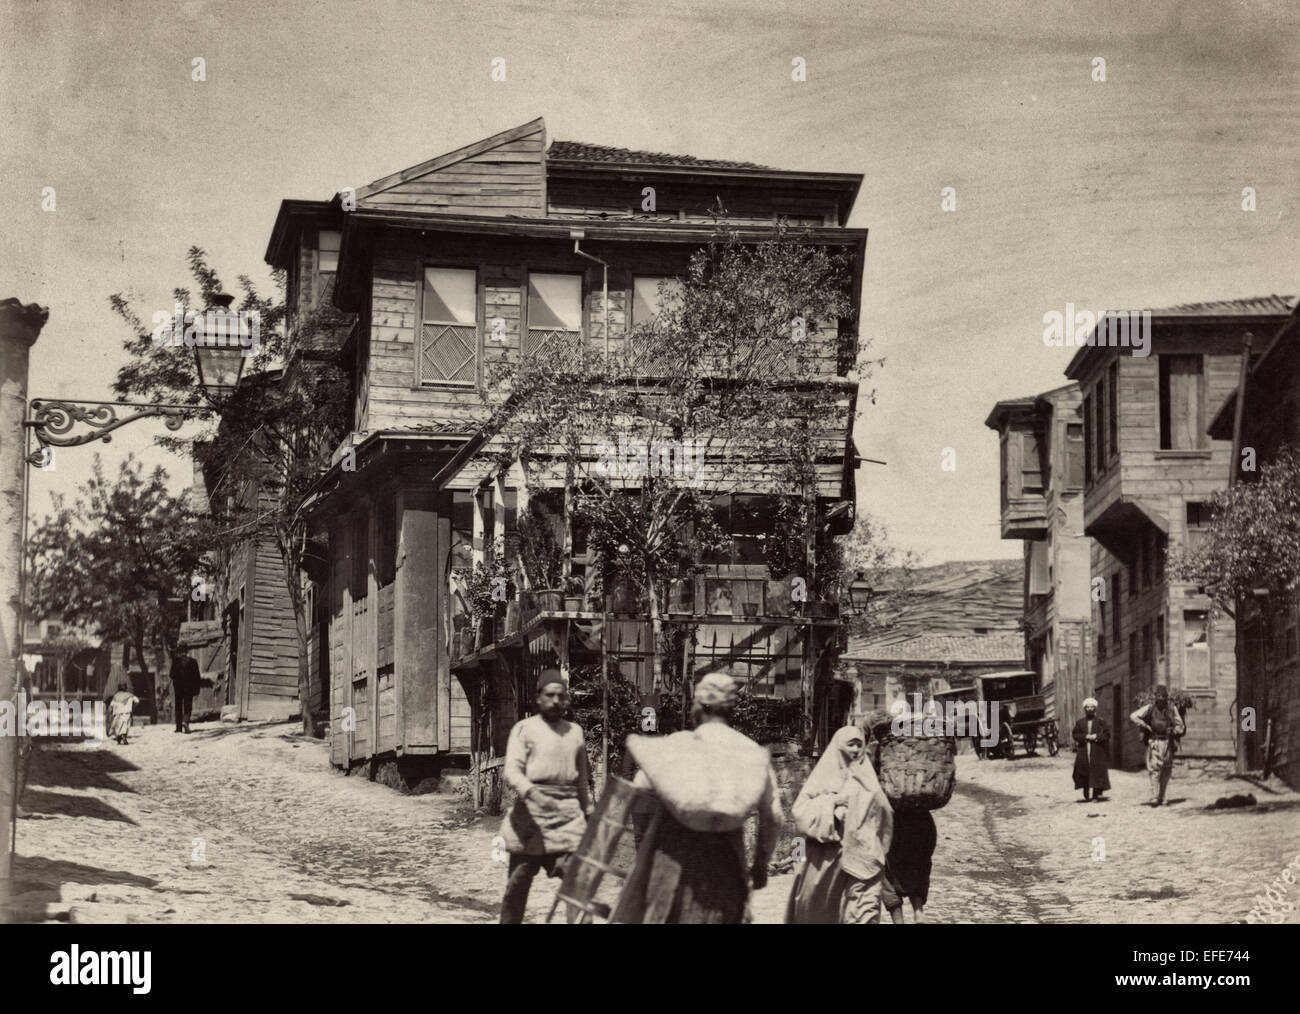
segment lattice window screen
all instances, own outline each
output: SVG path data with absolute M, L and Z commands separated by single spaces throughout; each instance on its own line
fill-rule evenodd
M 476 362 L 475 351 L 477 332 L 475 327 L 433 324 L 425 323 L 422 331 L 421 354 L 421 381 L 466 384 L 473 384 L 476 378 L 475 373 Z

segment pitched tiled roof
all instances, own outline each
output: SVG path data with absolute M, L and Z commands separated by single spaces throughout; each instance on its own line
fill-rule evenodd
M 646 152 L 574 141 L 554 140 L 546 151 L 547 160 L 598 162 L 613 164 L 675 166 L 724 169 L 769 169 L 769 167 L 748 162 L 697 158 L 693 156 Z
M 1290 313 L 1296 304 L 1296 297 L 1271 295 L 1268 296 L 1176 305 L 1171 307 L 1151 310 L 1152 316 L 1226 316 L 1230 317 L 1258 315 L 1262 316 L 1283 315 Z
M 992 661 L 1006 663 L 1013 668 L 1024 663 L 1024 638 L 1021 633 L 1012 631 L 996 631 L 985 634 L 956 635 L 917 633 L 895 641 L 888 641 L 872 638 L 851 638 L 847 649 L 841 657 L 845 660 L 876 661 L 930 661 L 951 663 Z

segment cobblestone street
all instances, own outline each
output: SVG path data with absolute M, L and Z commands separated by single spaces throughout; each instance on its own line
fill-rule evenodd
M 300 736 L 293 725 L 204 723 L 187 737 L 160 726 L 137 728 L 128 747 L 44 747 L 37 759 L 24 804 L 33 816 L 18 822 L 17 888 L 10 917 L 88 922 L 494 922 L 506 873 L 491 849 L 498 818 L 470 819 L 458 797 L 448 792 L 414 796 L 329 769 L 324 742 Z M 1145 773 L 1112 772 L 1113 791 L 1106 802 L 1084 804 L 1071 788 L 1069 756 L 981 762 L 961 756 L 957 794 L 936 817 L 939 834 L 928 919 L 937 922 L 1226 922 L 1244 919 L 1253 901 L 1300 850 L 1300 796 L 1286 791 L 1271 793 L 1244 781 L 1175 774 L 1168 808 L 1147 808 Z M 784 874 L 753 898 L 755 922 L 781 922 L 792 876 Z M 539 876 L 530 902 L 529 921 L 544 919 L 556 884 Z M 1205 810 L 1218 797 L 1250 792 L 1259 805 L 1241 809 Z

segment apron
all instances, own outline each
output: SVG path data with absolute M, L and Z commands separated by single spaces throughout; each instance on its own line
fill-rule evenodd
M 581 809 L 576 785 L 533 783 L 536 791 L 550 799 L 557 808 L 548 814 L 530 799 L 518 798 L 502 823 L 499 833 L 505 841 L 506 850 L 512 854 L 541 855 L 572 852 L 577 849 L 586 830 L 586 821 Z

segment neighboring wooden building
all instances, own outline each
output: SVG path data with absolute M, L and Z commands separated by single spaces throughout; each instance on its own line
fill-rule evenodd
M 854 255 L 859 283 L 866 231 L 843 229 L 862 179 L 854 174 L 782 172 L 744 163 L 704 160 L 558 141 L 548 147 L 540 118 L 356 189 L 355 209 L 342 213 L 334 304 L 359 319 L 342 352 L 353 376 L 354 431 L 335 453 L 311 503 L 313 531 L 329 545 L 319 578 L 324 594 L 321 628 L 329 646 L 319 663 L 329 669 L 332 761 L 341 767 L 389 755 L 443 758 L 472 750 L 489 758 L 497 734 L 473 733 L 472 713 L 499 712 L 502 728 L 525 713 L 532 696 L 519 666 L 493 683 L 478 663 L 452 667 L 451 646 L 455 610 L 449 572 L 454 562 L 483 552 L 483 540 L 508 529 L 519 491 L 508 477 L 452 465 L 485 423 L 479 390 L 488 366 L 502 356 L 523 357 L 557 336 L 617 352 L 658 280 L 684 271 L 688 256 L 712 235 L 711 207 L 721 198 L 735 226 L 772 226 L 779 216 L 810 228 L 812 239 Z M 341 207 L 334 203 L 285 202 L 267 253 L 271 266 L 286 268 L 325 258 L 323 216 Z M 819 504 L 830 533 L 851 522 L 851 508 L 829 517 L 829 504 L 853 499 L 852 452 L 847 425 L 841 435 L 842 457 L 820 469 Z M 856 393 L 856 384 L 845 379 L 856 358 L 856 328 L 846 326 L 830 339 L 827 374 Z M 536 620 L 534 668 L 555 644 L 554 617 Z M 655 188 L 656 211 L 640 213 L 646 187 Z M 575 237 L 606 269 L 575 253 Z M 304 273 L 290 280 L 290 299 L 298 299 Z
M 1300 594 L 1294 593 L 1271 603 L 1271 630 L 1265 618 L 1264 599 L 1253 598 L 1245 603 L 1244 615 L 1239 618 L 1238 697 L 1239 707 L 1256 709 L 1256 729 L 1242 733 L 1238 755 L 1242 771 L 1263 768 L 1267 738 L 1273 771 L 1294 788 L 1300 788 L 1300 645 L 1296 634 L 1300 621 Z M 1242 424 L 1241 445 L 1254 451 L 1256 471 L 1239 471 L 1240 482 L 1259 478 L 1258 468 L 1269 463 L 1284 446 L 1300 449 L 1300 308 L 1293 299 L 1274 298 L 1278 303 L 1295 307 L 1275 335 L 1268 328 L 1252 329 L 1254 353 L 1246 385 Z M 1215 440 L 1231 441 L 1238 391 L 1229 397 L 1210 424 L 1209 433 Z
M 1137 728 L 1127 719 L 1141 692 L 1161 682 L 1194 698 L 1181 753 L 1193 757 L 1227 758 L 1235 755 L 1232 707 L 1237 695 L 1234 624 L 1227 616 L 1212 617 L 1208 596 L 1168 575 L 1165 555 L 1195 541 L 1208 516 L 1205 502 L 1227 483 L 1230 441 L 1206 436 L 1209 415 L 1236 387 L 1242 336 L 1247 331 L 1275 331 L 1285 320 L 1287 308 L 1274 298 L 1187 305 L 1151 311 L 1149 356 L 1134 356 L 1129 348 L 1098 344 L 1080 347 L 1065 372 L 1082 389 L 1085 450 L 1084 533 L 1092 538 L 1092 629 L 1095 633 L 1097 695 L 1101 714 L 1119 730 L 1111 752 L 1128 768 L 1141 764 L 1143 753 Z M 1091 338 L 1107 340 L 1108 328 L 1100 323 Z
M 1082 713 L 1082 701 L 1095 693 L 1089 598 L 1091 541 L 1083 533 L 1084 445 L 1080 387 L 1075 383 L 1042 394 L 998 402 L 985 422 L 1000 437 L 1002 538 L 1022 540 L 1024 549 L 1023 623 L 1027 667 L 1038 673 L 1049 716 L 1066 728 Z
M 889 710 L 901 699 L 910 707 L 915 693 L 927 702 L 935 692 L 970 685 L 973 675 L 1025 667 L 1025 643 L 1019 629 L 1022 579 L 1018 560 L 952 562 L 920 569 L 908 594 L 908 601 L 889 628 L 851 637 L 838 662 L 836 677 L 852 689 L 851 720 L 855 721 L 875 709 Z

